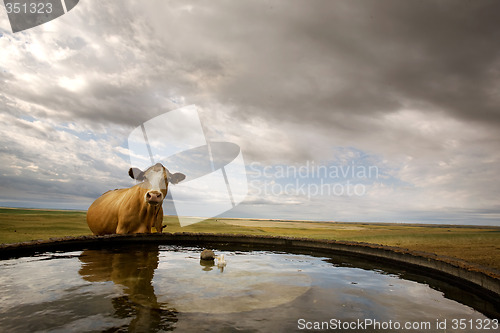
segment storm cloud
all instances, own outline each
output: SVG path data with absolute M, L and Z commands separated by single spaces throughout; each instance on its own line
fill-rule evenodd
M 204 2 L 166 1 L 103 3 L 84 1 L 59 19 L 23 32 L 11 34 L 6 12 L 0 9 L 0 110 L 2 114 L 0 146 L 0 204 L 60 207 L 59 201 L 64 199 L 64 207 L 85 208 L 100 192 L 133 183 L 125 177 L 128 166 L 126 139 L 131 130 L 151 118 L 185 105 L 197 104 L 208 139 L 215 141 L 239 143 L 249 170 L 281 165 L 300 167 L 313 161 L 318 164 L 376 166 L 380 171 L 378 179 L 360 180 L 366 191 L 363 196 L 291 194 L 261 191 L 270 179 L 248 175 L 253 186 L 245 202 L 228 214 L 242 217 L 297 218 L 333 220 L 438 222 L 498 224 L 500 219 L 498 167 L 500 160 L 500 5 L 499 1 L 368 1 L 227 1 Z M 300 179 L 310 184 L 318 180 Z

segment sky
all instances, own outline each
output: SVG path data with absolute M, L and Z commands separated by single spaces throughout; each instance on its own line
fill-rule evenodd
M 0 206 L 44 208 L 85 209 L 106 190 L 135 185 L 126 173 L 131 166 L 128 138 L 134 129 L 151 119 L 181 107 L 196 105 L 207 142 L 228 142 L 240 146 L 249 189 L 243 202 L 221 215 L 231 217 L 369 222 L 395 222 L 500 225 L 500 1 L 477 1 L 323 0 L 311 1 L 130 1 L 102 2 L 87 0 L 51 22 L 13 34 L 5 9 L 0 6 Z M 217 196 L 207 187 L 205 197 Z

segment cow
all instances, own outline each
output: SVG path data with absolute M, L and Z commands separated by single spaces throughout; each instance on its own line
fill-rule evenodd
M 184 180 L 186 176 L 181 173 L 177 173 L 171 174 L 160 162 L 143 171 L 137 168 L 130 168 L 128 173 L 131 178 L 142 182 L 130 188 L 117 189 L 106 192 L 93 202 L 87 212 L 87 222 L 90 229 L 95 235 L 118 234 L 150 233 L 153 225 L 158 233 L 162 232 L 163 211 L 162 206 L 163 201 L 167 193 L 169 183 L 176 184 Z

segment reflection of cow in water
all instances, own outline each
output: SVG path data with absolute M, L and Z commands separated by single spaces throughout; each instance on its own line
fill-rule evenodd
M 79 272 L 83 279 L 90 282 L 101 282 L 110 281 L 123 287 L 124 296 L 113 297 L 112 301 L 116 316 L 120 318 L 127 318 L 134 317 L 129 325 L 128 330 L 132 332 L 145 332 L 161 330 L 173 330 L 173 325 L 177 320 L 175 310 L 166 310 L 167 305 L 158 303 L 152 283 L 154 272 L 158 265 L 159 257 L 159 250 L 157 245 L 140 245 L 126 251 L 120 250 L 116 252 L 112 250 L 85 250 L 80 257 L 82 264 Z

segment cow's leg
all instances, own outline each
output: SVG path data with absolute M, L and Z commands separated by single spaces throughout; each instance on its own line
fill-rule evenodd
M 162 219 L 156 219 L 154 223 L 154 227 L 155 227 L 157 233 L 161 233 L 163 228 L 162 221 Z
M 149 229 L 145 226 L 140 226 L 134 229 L 117 228 L 117 234 L 129 234 L 146 233 L 151 233 L 151 230 Z
M 116 234 L 128 234 L 129 232 L 130 231 L 122 226 L 123 225 L 118 224 L 116 232 Z
M 139 227 L 131 233 L 151 233 L 151 229 L 145 226 L 141 226 Z
M 116 233 L 119 234 L 129 234 L 134 232 L 134 222 L 129 219 L 123 218 L 119 218 L 117 224 Z

